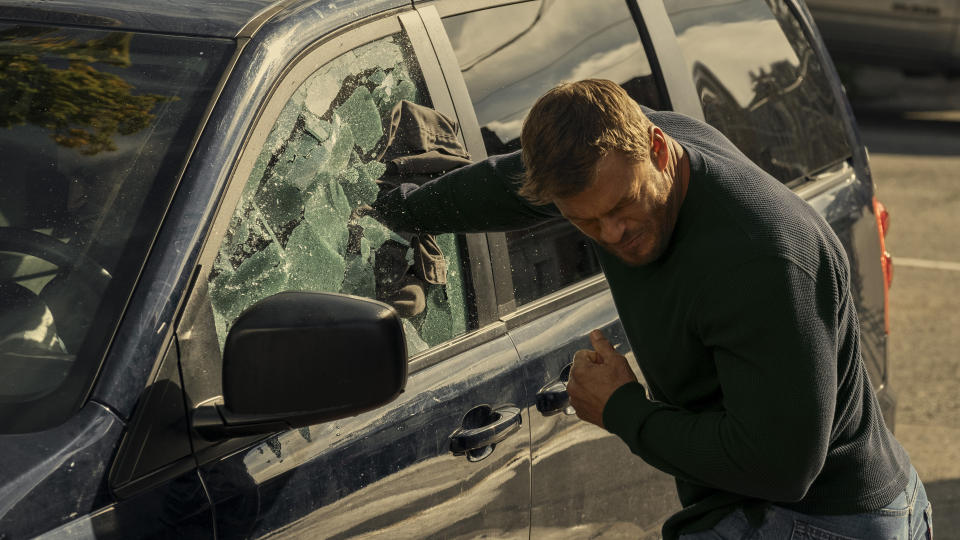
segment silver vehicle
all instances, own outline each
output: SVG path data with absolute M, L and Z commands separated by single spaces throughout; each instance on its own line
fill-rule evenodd
M 960 0 L 808 0 L 808 5 L 834 60 L 899 67 L 908 73 L 938 72 L 960 76 Z

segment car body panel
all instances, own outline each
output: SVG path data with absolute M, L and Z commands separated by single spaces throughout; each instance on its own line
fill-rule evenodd
M 871 192 L 870 183 L 863 180 L 848 162 L 844 162 L 833 170 L 824 173 L 799 193 L 831 224 L 847 253 L 851 271 L 851 289 L 857 309 L 861 330 L 861 345 L 866 366 L 875 388 L 879 389 L 886 383 L 886 349 L 883 296 L 875 291 L 883 291 L 883 275 L 875 271 L 876 263 L 882 256 L 875 240 L 877 236 L 876 221 L 872 211 L 872 203 L 865 199 L 865 194 Z
M 591 424 L 581 421 L 569 410 L 546 416 L 531 406 L 531 446 L 533 469 L 533 504 L 531 514 L 531 537 L 551 537 L 575 526 L 580 535 L 592 537 L 604 536 L 639 538 L 657 534 L 663 521 L 681 507 L 675 496 L 673 478 L 638 459 L 619 438 Z M 618 352 L 626 355 L 637 375 L 643 380 L 632 351 L 616 312 L 609 290 L 602 290 L 568 306 L 557 309 L 511 329 L 509 334 L 520 352 L 523 376 L 527 386 L 540 388 L 559 377 L 578 349 L 593 349 L 584 330 L 602 328 Z M 650 497 L 650 493 L 670 493 L 672 496 Z M 532 304 L 526 308 L 535 311 L 539 306 Z
M 66 538 L 96 538 L 102 540 L 124 540 L 132 538 L 200 538 L 211 537 L 214 525 L 210 504 L 200 477 L 194 468 L 129 498 L 120 500 L 57 527 L 37 537 L 43 540 L 50 540 Z
M 469 536 L 485 530 L 504 538 L 527 538 L 529 529 L 530 468 L 528 419 L 524 413 L 521 428 L 496 445 L 488 456 L 476 462 L 451 454 L 449 436 L 463 424 L 465 415 L 474 407 L 486 404 L 494 408 L 521 403 L 526 393 L 516 375 L 518 370 L 516 353 L 505 335 L 460 355 L 411 374 L 405 392 L 389 406 L 343 420 L 282 433 L 249 448 L 201 466 L 201 470 L 214 504 L 218 534 L 227 537 L 261 536 L 343 538 L 366 535 L 388 538 L 444 538 Z
M 125 426 L 115 414 L 102 405 L 91 401 L 67 422 L 45 432 L 16 435 L 4 435 L 0 440 L 5 453 L 0 471 L 0 532 L 19 537 L 30 537 L 97 510 L 109 499 L 105 478 L 114 451 Z
M 83 1 L 73 0 L 58 0 L 28 1 L 4 0 L 0 5 L 0 18 L 14 18 L 25 21 L 50 24 L 78 25 L 172 34 L 198 35 L 233 38 L 253 19 L 260 13 L 281 2 L 277 0 L 199 1 L 152 2 L 148 0 L 117 3 L 106 0 Z

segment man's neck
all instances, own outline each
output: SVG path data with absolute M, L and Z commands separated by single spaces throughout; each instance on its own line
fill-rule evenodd
M 679 183 L 679 202 L 682 203 L 685 198 L 689 184 L 691 172 L 689 156 L 685 149 L 674 138 L 668 138 L 668 143 L 670 150 L 671 162 L 669 166 L 671 179 Z

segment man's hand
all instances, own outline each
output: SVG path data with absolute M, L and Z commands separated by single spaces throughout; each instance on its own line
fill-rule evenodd
M 595 330 L 589 335 L 594 351 L 580 350 L 575 353 L 567 389 L 570 403 L 579 418 L 604 428 L 602 418 L 604 408 L 612 393 L 626 383 L 638 381 L 623 355 L 617 353 L 601 331 Z

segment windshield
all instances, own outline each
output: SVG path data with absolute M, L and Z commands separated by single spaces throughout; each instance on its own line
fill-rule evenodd
M 0 293 L 0 432 L 34 431 L 62 422 L 82 403 L 95 376 L 170 199 L 208 102 L 235 44 L 231 41 L 80 29 L 0 24 Z

